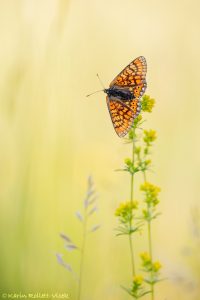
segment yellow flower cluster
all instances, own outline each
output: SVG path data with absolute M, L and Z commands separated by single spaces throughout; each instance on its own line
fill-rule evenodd
M 128 213 L 130 213 L 133 209 L 137 209 L 138 205 L 138 202 L 136 201 L 132 201 L 134 202 L 126 201 L 128 202 L 121 203 L 118 208 L 117 208 L 115 212 L 115 216 L 123 216 Z
M 129 158 L 125 158 L 124 162 L 125 162 L 126 165 L 130 166 L 132 164 L 132 160 Z
M 135 152 L 138 156 L 141 152 L 141 148 L 142 147 L 138 146 L 136 147 L 135 148 Z
M 152 267 L 154 272 L 158 272 L 162 267 L 161 263 L 158 261 L 157 261 L 153 263 Z
M 141 260 L 142 258 L 143 263 L 148 264 L 146 263 L 151 263 L 151 259 L 149 253 L 145 252 L 144 252 L 140 254 Z
M 135 275 L 137 276 L 134 276 L 133 281 L 134 284 L 139 286 L 140 285 L 142 284 L 144 280 L 143 276 L 139 275 Z
M 149 130 L 144 130 L 144 142 L 148 144 L 149 144 L 156 140 L 157 136 L 156 135 L 156 131 L 151 129 Z
M 140 190 L 145 192 L 149 194 L 152 197 L 157 197 L 159 193 L 162 190 L 159 187 L 152 184 L 148 182 L 146 182 L 140 186 Z
M 158 261 L 152 262 L 151 258 L 149 253 L 145 252 L 143 253 L 141 253 L 140 256 L 142 260 L 142 264 L 146 270 L 155 272 L 156 273 L 160 270 L 162 266 L 160 262 Z
M 146 182 L 140 186 L 140 190 L 144 192 L 145 192 L 145 202 L 149 204 L 149 205 L 153 205 L 155 207 L 159 202 L 158 195 L 160 191 L 160 189 L 159 187 L 152 184 L 148 182 Z
M 142 111 L 147 112 L 152 112 L 152 110 L 155 104 L 155 100 L 152 98 L 149 97 L 151 96 L 145 95 L 142 97 Z
M 144 162 L 146 166 L 150 165 L 151 164 L 151 160 L 149 159 L 147 160 L 144 161 Z

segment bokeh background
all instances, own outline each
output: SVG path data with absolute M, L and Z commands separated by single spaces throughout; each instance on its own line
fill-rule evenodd
M 148 86 L 147 93 L 156 99 L 156 105 L 152 114 L 147 115 L 146 127 L 156 129 L 159 137 L 153 151 L 154 171 L 149 179 L 162 188 L 160 210 L 162 214 L 153 226 L 154 256 L 163 262 L 163 278 L 169 278 L 157 286 L 156 295 L 159 300 L 200 299 L 199 214 L 199 182 L 200 154 L 199 126 L 200 104 L 199 98 L 200 40 L 199 1 L 179 0 L 175 1 L 95 0 L 16 0 L 0 0 L 0 193 L 1 206 L 0 215 L 1 251 L 0 259 L 1 277 L 1 292 L 69 292 L 71 299 L 75 299 L 76 285 L 68 272 L 56 262 L 55 252 L 63 253 L 65 260 L 78 270 L 79 257 L 77 253 L 67 253 L 59 236 L 60 231 L 67 233 L 79 244 L 81 237 L 81 226 L 74 214 L 81 206 L 86 190 L 88 174 L 93 175 L 98 195 L 99 212 L 91 223 L 99 222 L 102 228 L 89 238 L 87 252 L 87 268 L 84 278 L 84 299 L 125 300 L 127 296 L 119 285 L 126 284 L 130 278 L 130 264 L 127 240 L 116 238 L 113 228 L 117 226 L 114 214 L 116 206 L 129 197 L 129 179 L 127 174 L 113 171 L 122 166 L 124 158 L 130 156 L 130 147 L 116 136 L 111 123 L 103 92 L 86 99 L 85 95 L 101 88 L 96 76 L 98 71 L 106 87 L 124 66 L 139 55 L 145 55 L 148 65 Z M 136 244 L 136 254 L 146 249 L 146 240 L 138 237 Z

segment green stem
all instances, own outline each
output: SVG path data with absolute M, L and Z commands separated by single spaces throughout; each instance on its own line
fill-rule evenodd
M 129 243 L 131 256 L 131 260 L 132 272 L 132 276 L 135 276 L 135 267 L 134 256 L 133 245 L 132 241 L 131 234 L 129 234 Z
M 131 233 L 129 235 L 129 241 L 130 249 L 131 259 L 132 271 L 132 275 L 135 276 L 135 265 L 134 256 L 133 243 Z M 133 203 L 134 195 L 134 173 L 132 173 L 131 176 L 131 183 L 130 198 L 131 204 Z M 133 135 L 132 152 L 132 164 L 134 170 L 134 163 L 135 141 L 135 131 L 133 128 Z M 132 225 L 132 220 L 131 218 L 129 225 L 131 231 Z
M 86 207 L 84 212 L 83 227 L 83 237 L 81 250 L 80 267 L 79 277 L 78 292 L 77 300 L 79 300 L 81 299 L 82 283 L 83 274 L 84 260 L 85 247 L 86 241 L 87 224 L 87 216 Z
M 152 242 L 151 227 L 151 221 L 149 221 L 148 224 L 148 237 L 149 247 L 149 251 L 151 262 L 153 261 L 152 248 Z M 151 283 L 151 299 L 154 300 L 154 285 L 155 284 Z M 151 271 L 151 278 L 153 281 L 153 271 Z
M 133 202 L 134 192 L 134 174 L 131 174 L 131 190 L 130 194 L 131 204 Z
M 151 224 L 151 220 L 149 220 L 148 223 L 148 237 L 149 253 L 151 261 L 152 262 L 153 262 L 153 258 L 152 245 L 152 241 Z M 151 283 L 151 300 L 154 300 L 154 285 L 155 284 Z M 144 182 L 148 181 L 147 180 L 146 176 L 146 172 L 144 170 L 143 172 Z M 147 205 L 148 215 L 150 211 L 150 208 L 148 204 Z M 153 281 L 153 271 L 151 271 L 151 278 Z

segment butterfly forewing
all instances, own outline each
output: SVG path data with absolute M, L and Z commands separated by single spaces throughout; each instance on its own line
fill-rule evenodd
M 147 67 L 146 60 L 143 56 L 140 56 L 133 61 L 119 73 L 111 83 L 110 88 L 114 87 L 117 88 L 128 88 L 129 90 L 132 94 L 134 98 L 136 98 L 141 97 L 144 93 L 147 87 L 146 78 Z
M 138 99 L 134 99 L 130 101 L 123 102 L 116 98 L 107 96 L 107 98 L 106 98 L 109 111 L 114 128 L 119 137 L 122 137 L 126 135 L 131 128 L 131 127 L 136 116 L 138 115 L 140 107 L 140 104 Z

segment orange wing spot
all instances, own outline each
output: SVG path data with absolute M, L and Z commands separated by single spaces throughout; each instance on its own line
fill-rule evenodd
M 124 116 L 125 119 L 129 120 L 130 119 L 130 115 L 129 117 L 126 113 Z

